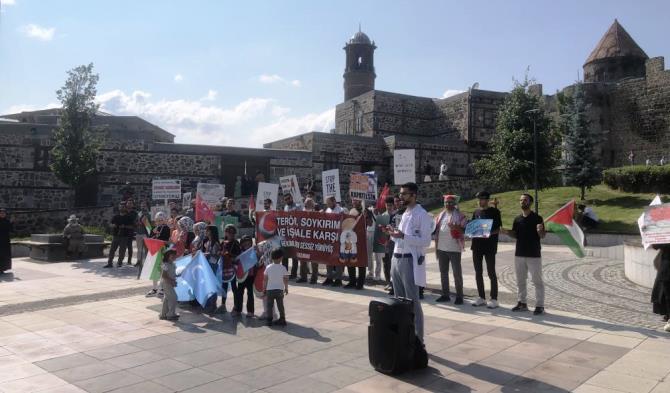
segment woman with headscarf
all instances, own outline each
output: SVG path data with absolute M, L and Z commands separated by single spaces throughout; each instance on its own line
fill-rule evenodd
M 195 255 L 198 251 L 202 251 L 204 248 L 204 244 L 206 236 L 206 232 L 207 224 L 204 222 L 199 222 L 193 225 L 193 232 L 195 236 L 190 246 L 190 250 L 191 254 Z
M 4 208 L 0 208 L 0 274 L 4 274 L 6 270 L 11 270 L 12 266 L 11 259 L 11 252 L 10 235 L 13 230 L 13 226 L 11 222 L 8 217 L 7 212 Z
M 190 244 L 194 237 L 192 230 L 193 230 L 193 221 L 188 217 L 183 216 L 177 219 L 177 224 L 176 229 L 173 230 L 170 239 L 171 244 L 172 242 L 172 247 L 177 253 L 178 258 L 184 256 L 189 248 Z

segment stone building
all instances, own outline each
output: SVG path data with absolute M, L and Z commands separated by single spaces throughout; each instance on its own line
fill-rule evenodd
M 180 178 L 185 192 L 194 190 L 198 182 L 222 182 L 231 195 L 237 176 L 264 174 L 267 181 L 278 182 L 279 177 L 295 173 L 303 185 L 312 180 L 316 191 L 320 191 L 320 177 L 323 170 L 339 168 L 343 197 L 347 194 L 349 172 L 376 171 L 381 184 L 392 181 L 393 153 L 395 149 L 416 149 L 417 180 L 422 181 L 427 164 L 433 168 L 434 179 L 442 160 L 448 165 L 449 181 L 422 184 L 424 202 L 438 201 L 442 192 L 448 191 L 470 196 L 476 186 L 471 164 L 488 152 L 488 144 L 495 132 L 497 111 L 508 93 L 479 89 L 476 84 L 466 92 L 444 99 L 412 96 L 375 89 L 376 72 L 374 60 L 375 42 L 360 30 L 345 45 L 345 68 L 343 76 L 344 101 L 336 106 L 335 128 L 329 133 L 311 132 L 268 143 L 257 149 L 231 147 L 176 144 L 172 134 L 135 116 L 113 116 L 100 113 L 93 121 L 104 144 L 97 165 L 98 174 L 91 180 L 84 205 L 109 206 L 118 200 L 125 189 L 132 188 L 138 198 L 150 198 L 151 180 L 155 178 Z M 616 19 L 584 63 L 584 84 L 592 130 L 604 137 L 600 149 L 604 166 L 626 165 L 629 151 L 634 151 L 637 164 L 649 157 L 656 162 L 663 156 L 670 160 L 670 71 L 665 70 L 663 57 L 649 58 Z M 27 211 L 60 209 L 64 211 L 72 208 L 74 192 L 55 178 L 48 168 L 53 129 L 58 125 L 59 110 L 54 109 L 0 115 L 0 206 Z M 546 110 L 557 112 L 555 95 L 543 95 Z M 542 95 L 542 85 L 530 86 L 531 93 Z M 574 86 L 568 86 L 561 91 L 569 94 Z

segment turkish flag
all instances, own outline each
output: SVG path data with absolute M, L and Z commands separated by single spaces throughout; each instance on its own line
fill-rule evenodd
M 385 185 L 380 194 L 378 200 L 377 198 L 376 209 L 381 210 L 385 208 L 385 201 L 388 196 L 389 196 L 390 190 L 388 184 L 385 184 Z
M 211 224 L 215 222 L 214 212 L 210 208 L 207 203 L 204 202 L 198 193 L 196 193 L 196 212 L 195 216 L 196 218 L 196 222 L 202 221 L 206 221 Z

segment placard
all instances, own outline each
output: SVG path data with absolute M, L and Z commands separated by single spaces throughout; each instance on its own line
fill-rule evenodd
M 296 211 L 287 212 L 279 211 L 257 212 L 257 241 L 279 238 L 287 256 L 302 260 L 337 266 L 353 266 L 362 267 L 367 266 L 367 236 L 364 216 L 336 215 L 322 212 Z
M 298 203 L 302 203 L 302 198 L 298 181 L 296 175 L 291 175 L 289 176 L 285 176 L 279 178 L 281 188 L 283 194 L 289 193 L 292 195 L 294 202 Z
M 206 221 L 210 223 L 214 223 L 214 210 L 216 206 L 225 195 L 225 185 L 221 184 L 207 183 L 198 183 L 196 190 L 196 208 L 195 221 Z
M 655 205 L 646 207 L 645 210 L 644 217 L 641 223 L 640 228 L 642 239 L 642 243 L 650 245 L 657 244 L 666 244 L 670 243 L 670 203 L 664 203 L 666 204 Z
M 324 202 L 329 196 L 334 196 L 337 202 L 341 202 L 340 188 L 339 173 L 339 169 L 333 169 L 322 172 L 322 178 L 323 194 Z
M 156 200 L 175 199 L 182 199 L 181 184 L 181 180 L 171 179 L 173 180 L 161 179 L 152 179 L 152 199 Z
M 415 149 L 406 149 L 404 150 L 394 150 L 394 181 L 395 185 L 401 185 L 408 182 L 416 183 L 415 153 Z
M 377 179 L 374 172 L 359 173 L 355 172 L 350 174 L 350 186 L 349 191 L 351 199 L 358 199 L 363 200 L 369 203 L 374 203 L 377 199 Z
M 187 193 L 183 193 L 182 199 L 182 203 L 183 209 L 189 209 L 191 204 L 192 198 L 192 193 L 190 192 L 185 192 Z
M 493 225 L 493 219 L 475 219 L 467 223 L 464 236 L 467 238 L 489 238 L 491 234 L 491 230 Z
M 263 201 L 266 199 L 272 199 L 272 204 L 276 209 L 277 203 L 279 185 L 278 184 L 259 182 L 258 185 L 258 194 L 256 198 L 256 212 L 263 211 Z

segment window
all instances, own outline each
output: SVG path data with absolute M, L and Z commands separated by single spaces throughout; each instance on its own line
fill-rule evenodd
M 49 147 L 36 146 L 34 152 L 34 170 L 45 170 L 49 169 Z

